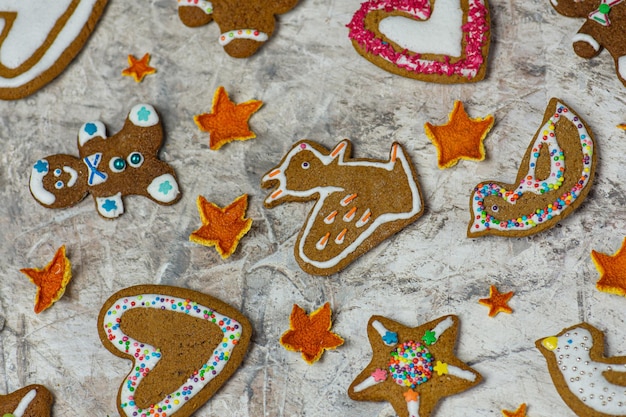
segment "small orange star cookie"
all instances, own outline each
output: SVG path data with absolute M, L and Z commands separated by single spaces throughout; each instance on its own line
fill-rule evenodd
M 616 126 L 618 129 L 625 130 L 626 130 L 626 123 L 621 123 L 623 124 L 619 124 Z
M 51 262 L 42 269 L 36 268 L 24 268 L 19 271 L 28 276 L 29 280 L 37 286 L 34 311 L 38 314 L 48 308 L 62 297 L 71 278 L 71 264 L 69 260 L 66 256 L 65 246 L 63 245 L 56 252 Z
M 452 167 L 461 159 L 480 161 L 484 160 L 485 156 L 483 141 L 487 134 L 493 126 L 494 120 L 493 116 L 489 115 L 484 118 L 470 118 L 464 109 L 463 103 L 459 101 L 455 101 L 454 107 L 449 116 L 449 121 L 445 125 L 435 126 L 428 122 L 424 126 L 425 132 L 437 149 L 438 155 L 438 167 L 441 169 Z
M 210 149 L 217 150 L 225 144 L 235 140 L 248 140 L 256 137 L 255 133 L 249 130 L 248 121 L 252 114 L 256 112 L 264 103 L 258 100 L 252 100 L 242 103 L 236 104 L 230 100 L 224 87 L 220 86 L 216 91 L 213 100 L 211 113 L 205 113 L 194 116 L 194 121 L 201 131 L 209 132 L 210 138 Z
M 518 407 L 518 409 L 514 411 L 502 410 L 502 414 L 506 417 L 526 417 L 526 404 L 524 403 Z
M 512 291 L 507 293 L 500 293 L 497 289 L 495 285 L 490 285 L 490 294 L 489 298 L 479 299 L 479 303 L 486 306 L 490 308 L 489 312 L 489 316 L 492 317 L 496 316 L 500 312 L 504 312 L 509 314 L 513 311 L 507 304 L 510 299 L 514 294 Z
M 328 349 L 333 349 L 343 344 L 344 340 L 336 334 L 329 331 L 332 326 L 330 304 L 327 302 L 320 308 L 314 311 L 308 317 L 304 310 L 296 304 L 294 304 L 290 318 L 290 329 L 281 336 L 280 342 L 282 346 L 291 351 L 301 352 L 303 358 L 308 364 L 312 364 L 319 360 L 324 351 Z
M 625 238 L 620 249 L 612 256 L 597 252 L 592 249 L 591 256 L 593 261 L 600 274 L 600 278 L 596 284 L 596 288 L 601 291 L 619 295 L 626 296 L 626 238 Z
M 157 68 L 151 67 L 148 64 L 151 57 L 149 53 L 147 53 L 140 59 L 138 59 L 132 55 L 128 55 L 128 59 L 129 67 L 123 70 L 122 73 L 123 76 L 132 76 L 137 83 L 141 82 L 146 75 L 154 74 Z
M 214 204 L 208 201 L 200 195 L 197 200 L 197 205 L 202 223 L 201 227 L 190 235 L 190 241 L 207 246 L 214 246 L 223 259 L 228 258 L 236 249 L 241 238 L 250 230 L 252 222 L 250 218 L 246 219 L 245 214 L 248 202 L 248 195 L 244 194 L 236 199 L 229 205 L 225 208 L 221 208 Z

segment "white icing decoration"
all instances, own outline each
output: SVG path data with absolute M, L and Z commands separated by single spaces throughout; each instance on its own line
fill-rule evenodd
M 451 327 L 453 326 L 454 322 L 452 318 L 451 317 L 447 317 L 446 319 L 440 322 L 431 330 L 434 334 L 434 336 L 436 340 L 437 341 L 440 336 L 441 335 L 447 330 Z
M 559 6 L 558 5 L 558 0 L 550 0 L 552 5 L 555 7 Z
M 242 328 L 239 322 L 214 310 L 209 306 L 204 306 L 193 301 L 165 295 L 151 294 L 145 294 L 134 296 L 124 297 L 114 302 L 112 306 L 104 315 L 104 329 L 107 335 L 115 336 L 115 341 L 110 343 L 125 354 L 125 346 L 129 346 L 132 352 L 141 344 L 141 350 L 145 352 L 142 359 L 137 358 L 132 370 L 122 384 L 119 395 L 122 403 L 127 403 L 122 408 L 126 416 L 132 416 L 136 411 L 139 416 L 139 409 L 134 402 L 127 399 L 133 399 L 134 391 L 151 371 L 135 372 L 135 367 L 153 370 L 160 360 L 161 354 L 158 348 L 134 339 L 124 334 L 116 320 L 120 319 L 125 312 L 138 308 L 150 308 L 159 309 L 163 306 L 168 310 L 203 320 L 210 320 L 213 314 L 217 321 L 217 325 L 223 333 L 224 337 L 207 361 L 198 371 L 204 370 L 204 377 L 200 378 L 196 375 L 192 375 L 174 392 L 168 393 L 166 397 L 158 403 L 150 406 L 151 413 L 161 408 L 160 415 L 165 416 L 170 416 L 174 414 L 206 386 L 211 381 L 221 373 L 228 362 L 237 343 L 240 339 Z M 224 325 L 220 326 L 218 321 L 223 321 Z M 211 313 L 205 315 L 204 310 Z M 116 342 L 126 340 L 121 344 Z M 225 359 L 219 359 L 223 354 Z M 212 374 L 211 367 L 216 373 Z M 144 413 L 149 410 L 143 409 Z
M 626 368 L 624 365 L 602 363 L 591 360 L 589 351 L 593 345 L 592 334 L 586 328 L 576 328 L 565 333 L 557 338 L 557 346 L 553 351 L 559 364 L 558 368 L 563 376 L 568 388 L 575 397 L 582 401 L 585 405 L 598 412 L 608 415 L 622 416 L 626 415 L 626 391 L 624 386 L 611 383 L 603 376 L 603 372 L 610 370 L 625 372 Z
M 476 375 L 472 372 L 448 364 L 447 367 L 447 374 L 463 379 L 473 382 L 476 378 Z
M 316 244 L 316 249 L 321 250 L 323 250 L 326 246 L 328 242 L 329 238 L 329 236 L 328 234 L 319 239 L 321 240 L 319 240 Z
M 48 161 L 44 159 L 38 161 L 36 165 L 32 168 L 31 173 L 29 185 L 32 195 L 40 202 L 45 205 L 52 205 L 56 200 L 55 195 L 44 188 L 43 183 L 43 179 L 49 173 L 49 168 L 42 172 L 41 172 L 36 168 L 37 164 L 43 163 L 48 164 Z
M 70 187 L 74 186 L 78 178 L 78 174 L 76 170 L 68 166 L 63 166 L 63 171 L 69 174 L 70 178 L 66 185 Z
M 369 220 L 371 216 L 371 212 L 369 208 L 368 208 L 358 221 L 354 224 L 357 228 L 361 227 L 366 224 Z
M 417 401 L 408 401 L 407 404 L 407 408 L 409 415 L 409 417 L 420 417 L 419 414 L 419 402 L 420 398 L 418 397 Z
M 335 243 L 338 244 L 342 244 L 344 241 L 346 233 L 346 229 L 343 229 L 335 239 Z
M 220 45 L 224 46 L 228 44 L 233 40 L 238 39 L 247 39 L 254 40 L 259 42 L 263 42 L 267 41 L 268 37 L 266 33 L 258 31 L 255 29 L 237 29 L 221 34 L 218 40 Z
M 105 125 L 100 121 L 91 121 L 93 122 L 88 122 L 82 125 L 79 131 L 78 136 L 78 144 L 80 148 L 87 142 L 92 139 L 96 137 L 107 138 Z M 88 132 L 93 128 L 96 130 L 92 133 Z
M 346 206 L 352 202 L 356 198 L 356 194 L 349 194 L 351 195 L 347 195 L 345 198 L 341 200 L 340 204 L 345 207 Z
M 354 218 L 356 214 L 356 210 L 349 210 L 343 217 L 343 221 L 346 222 L 351 222 Z
M 416 20 L 402 16 L 390 16 L 382 19 L 379 24 L 379 31 L 389 39 L 403 48 L 413 52 L 446 55 L 453 57 L 460 57 L 462 52 L 463 27 L 463 13 L 459 0 L 436 0 L 430 18 L 426 20 Z
M 617 64 L 618 71 L 620 75 L 623 79 L 626 79 L 626 56 L 622 56 L 618 58 L 618 66 Z
M 391 153 L 396 152 L 396 159 L 385 162 L 366 161 L 360 160 L 344 161 L 345 151 L 347 147 L 346 142 L 341 142 L 329 155 L 325 155 L 304 143 L 292 149 L 285 158 L 282 165 L 262 178 L 263 182 L 273 180 L 279 182 L 279 186 L 265 201 L 269 203 L 281 196 L 308 197 L 319 194 L 317 202 L 310 213 L 308 221 L 302 233 L 297 250 L 300 258 L 305 262 L 317 268 L 324 269 L 332 268 L 352 253 L 383 224 L 399 220 L 408 219 L 416 215 L 421 210 L 422 204 L 417 186 L 413 176 L 411 165 L 400 146 L 393 146 Z M 315 261 L 304 254 L 304 244 L 325 201 L 330 195 L 336 192 L 346 192 L 341 188 L 330 185 L 318 186 L 302 191 L 298 191 L 286 189 L 287 180 L 284 173 L 295 155 L 302 150 L 309 151 L 326 166 L 336 159 L 339 166 L 363 166 L 392 171 L 396 163 L 401 163 L 412 195 L 412 206 L 409 211 L 401 213 L 385 213 L 379 216 L 349 245 L 334 257 L 326 261 Z
M 45 42 L 59 17 L 75 2 L 76 7 L 63 28 L 59 32 L 39 61 L 24 72 L 12 78 L 0 78 L 0 88 L 13 88 L 21 86 L 31 81 L 53 66 L 63 53 L 76 39 L 91 16 L 94 7 L 98 0 L 54 0 L 50 1 L 34 0 L 0 0 L 0 11 L 16 12 L 17 16 L 6 38 L 0 48 L 0 62 L 8 68 L 17 68 L 29 58 Z
M 130 111 L 128 117 L 131 122 L 135 125 L 141 127 L 148 127 L 156 125 L 159 121 L 159 116 L 154 107 L 148 104 L 138 104 L 133 107 Z
M 593 47 L 596 52 L 600 49 L 600 44 L 590 35 L 581 33 L 577 33 L 577 34 L 573 36 L 572 41 L 574 43 L 580 41 L 582 41 L 588 44 Z
M 213 10 L 213 6 L 211 2 L 204 0 L 178 0 L 178 7 L 182 7 L 186 6 L 197 7 L 204 11 L 207 14 L 212 14 Z
M 360 392 L 366 389 L 385 381 L 376 381 L 374 377 L 370 376 L 364 380 L 353 388 L 354 392 Z
M 390 331 L 389 331 L 383 324 L 376 320 L 375 319 L 372 323 L 372 327 L 378 332 L 382 339 L 387 333 L 395 333 Z M 383 342 L 384 343 L 388 346 L 392 346 L 396 344 L 394 343 L 388 343 L 383 340 Z
M 334 221 L 336 217 L 337 213 L 337 211 L 333 211 L 333 212 L 326 217 L 325 216 L 324 222 L 327 224 L 332 224 Z
M 115 218 L 119 216 L 124 213 L 124 207 L 121 192 L 116 193 L 118 194 L 106 197 L 96 197 L 96 203 L 98 212 L 105 218 Z
M 37 391 L 34 389 L 32 389 L 21 399 L 18 405 L 12 413 L 14 417 L 22 417 L 28 407 L 37 394 Z
M 150 196 L 157 201 L 163 203 L 168 203 L 174 201 L 179 194 L 179 190 L 177 182 L 173 175 L 169 174 L 163 174 L 153 180 L 147 188 L 147 190 Z
M 89 172 L 88 175 L 88 185 L 93 186 L 98 185 L 104 183 L 108 179 L 108 175 L 106 173 L 99 170 L 97 168 L 100 163 L 102 159 L 102 153 L 96 153 L 83 158 L 83 161 L 87 167 Z

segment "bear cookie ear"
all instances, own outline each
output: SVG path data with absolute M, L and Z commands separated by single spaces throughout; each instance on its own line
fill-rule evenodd
M 88 192 L 87 183 L 86 166 L 82 163 L 80 159 L 70 155 L 61 154 L 57 154 L 38 160 L 32 167 L 30 179 L 30 192 L 37 201 L 44 206 L 50 208 L 63 208 L 72 206 L 85 198 Z

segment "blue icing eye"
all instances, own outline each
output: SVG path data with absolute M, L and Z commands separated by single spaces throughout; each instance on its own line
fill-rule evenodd
M 57 181 L 55 184 L 55 188 L 58 189 L 59 189 L 63 188 L 64 184 L 62 181 Z
M 85 132 L 91 135 L 95 134 L 97 131 L 97 126 L 93 123 L 87 123 L 84 128 Z
M 47 173 L 48 171 L 48 162 L 43 160 L 39 160 L 35 163 L 34 167 L 35 171 L 36 169 L 38 173 Z

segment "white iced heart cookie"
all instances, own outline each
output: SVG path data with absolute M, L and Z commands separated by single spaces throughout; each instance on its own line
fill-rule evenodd
M 30 95 L 59 75 L 80 50 L 95 26 L 108 0 L 0 0 L 0 99 L 17 99 Z
M 485 76 L 490 37 L 490 21 L 487 0 L 411 0 L 407 1 L 391 0 L 369 0 L 355 13 L 351 22 L 347 25 L 350 30 L 349 35 L 356 50 L 369 61 L 390 72 L 400 75 L 425 81 L 444 83 L 459 83 L 480 81 Z

